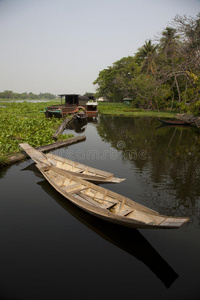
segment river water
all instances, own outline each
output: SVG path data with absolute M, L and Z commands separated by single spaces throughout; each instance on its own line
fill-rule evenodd
M 189 127 L 162 127 L 158 120 L 151 118 L 132 118 L 100 116 L 97 121 L 89 122 L 80 128 L 72 128 L 65 131 L 77 135 L 86 134 L 86 141 L 51 152 L 112 173 L 127 180 L 119 184 L 107 184 L 103 186 L 126 196 L 165 215 L 190 217 L 190 221 L 178 230 L 142 230 L 130 229 L 110 224 L 95 218 L 75 207 L 60 195 L 43 179 L 30 159 L 0 170 L 0 299 L 134 299 L 200 299 L 199 282 L 200 272 L 200 134 L 196 129 Z

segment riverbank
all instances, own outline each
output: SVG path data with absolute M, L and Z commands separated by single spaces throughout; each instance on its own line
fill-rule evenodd
M 191 124 L 191 125 L 196 127 L 200 129 L 200 117 L 198 116 L 194 116 L 190 114 L 177 114 L 177 118 L 183 121 Z
M 198 116 L 192 116 L 194 115 L 184 113 L 184 114 L 176 112 L 158 111 L 146 110 L 142 109 L 138 109 L 123 103 L 118 103 L 100 102 L 98 108 L 99 113 L 106 115 L 112 115 L 128 117 L 147 117 L 164 118 L 168 118 L 179 119 L 183 121 L 191 124 L 191 125 L 200 129 L 200 117 Z
M 112 115 L 125 116 L 129 117 L 132 116 L 136 117 L 138 116 L 143 117 L 147 117 L 172 118 L 176 118 L 177 116 L 177 112 L 169 112 L 157 111 L 147 110 L 135 108 L 126 104 L 122 103 L 114 103 L 104 102 L 100 102 L 98 106 L 98 109 L 99 113 L 106 115 Z

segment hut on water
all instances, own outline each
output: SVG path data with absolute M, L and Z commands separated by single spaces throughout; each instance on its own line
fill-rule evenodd
M 57 95 L 61 98 L 61 104 L 56 105 L 52 105 L 48 107 L 45 108 L 45 114 L 47 118 L 50 117 L 54 116 L 60 118 L 66 117 L 67 114 L 73 114 L 77 112 L 80 107 L 87 109 L 87 104 L 89 100 L 90 102 L 91 97 L 86 96 L 82 96 L 78 94 L 59 94 L 61 95 Z
M 63 97 L 64 99 L 64 104 L 67 105 L 65 104 L 70 105 L 79 105 L 79 95 L 77 94 L 61 94 L 57 96 L 61 97 L 61 106 L 63 103 Z

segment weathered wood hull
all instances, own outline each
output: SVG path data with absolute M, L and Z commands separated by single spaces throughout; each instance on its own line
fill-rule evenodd
M 151 244 L 146 240 L 142 234 L 142 232 L 135 229 L 117 225 L 113 223 L 104 221 L 89 214 L 78 207 L 61 195 L 49 184 L 47 180 L 44 180 L 37 183 L 40 187 L 64 209 L 80 222 L 102 238 L 106 240 L 129 254 L 142 262 L 162 281 L 164 285 L 168 288 L 172 285 L 179 276 L 167 262 L 161 256 Z M 39 170 L 38 171 L 43 177 Z M 35 167 L 32 169 L 35 170 Z
M 98 111 L 91 111 L 87 110 L 86 113 L 88 118 L 94 118 L 98 117 Z
M 85 122 L 87 120 L 87 116 L 86 113 L 75 113 L 72 119 L 73 119 L 73 121 L 81 123 L 81 122 Z
M 63 118 L 67 116 L 69 114 L 73 114 L 77 112 L 79 108 L 78 107 L 77 105 L 64 105 L 60 104 L 62 105 L 53 105 L 49 107 L 45 107 L 45 114 L 47 118 L 55 117 L 59 118 Z
M 171 229 L 180 228 L 185 223 L 189 221 L 189 218 L 180 218 L 161 215 L 157 212 L 135 202 L 128 198 L 96 185 L 69 174 L 62 175 L 50 166 L 45 164 L 37 164 L 36 166 L 51 185 L 61 194 L 67 199 L 80 208 L 93 215 L 104 220 L 124 226 L 134 228 L 146 228 L 153 229 L 166 228 Z
M 25 143 L 21 144 L 18 145 L 37 163 L 44 163 L 48 165 L 50 165 L 64 176 L 66 172 L 70 172 L 71 175 L 75 175 L 81 178 L 92 182 L 99 183 L 119 183 L 125 180 L 120 178 L 114 177 L 115 176 L 111 173 L 90 167 L 61 157 L 50 153 L 46 155 L 30 146 L 29 144 Z

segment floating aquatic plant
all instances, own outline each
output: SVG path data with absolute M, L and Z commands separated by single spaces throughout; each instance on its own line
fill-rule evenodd
M 3 103 L 4 107 L 0 107 L 0 155 L 8 154 L 15 152 L 19 152 L 19 143 L 26 142 L 35 147 L 41 146 L 46 144 L 53 143 L 52 135 L 53 135 L 55 131 L 62 122 L 64 120 L 56 118 L 46 119 L 44 114 L 39 112 L 48 104 L 46 103 L 29 103 L 25 102 L 21 103 L 13 103 Z M 60 135 L 60 140 L 69 138 L 73 137 L 73 135 Z

